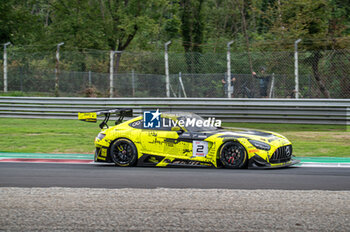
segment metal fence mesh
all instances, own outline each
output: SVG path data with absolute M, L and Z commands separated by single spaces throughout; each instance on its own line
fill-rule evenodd
M 295 97 L 294 52 L 269 52 L 244 53 L 240 52 L 231 52 L 231 75 L 235 77 L 233 97 L 240 97 L 245 98 L 260 97 L 259 86 L 259 80 L 252 76 L 252 71 L 259 73 L 260 67 L 264 66 L 270 79 L 268 86 L 268 97 L 283 98 Z M 177 53 L 169 52 L 170 92 L 172 97 L 227 97 L 227 88 L 222 82 L 227 79 L 227 66 L 226 53 Z M 350 50 L 331 50 L 329 51 L 305 51 L 299 52 L 299 89 L 301 98 L 350 98 Z M 60 54 L 59 71 L 59 90 L 60 96 L 72 96 L 105 97 L 109 96 L 109 76 L 110 52 L 93 50 L 81 51 L 68 51 L 62 50 Z M 166 97 L 164 57 L 164 52 L 148 52 L 132 53 L 124 52 L 120 55 L 116 54 L 114 60 L 114 79 L 115 97 Z M 8 91 L 13 94 L 24 94 L 36 96 L 53 96 L 55 91 L 55 50 L 42 52 L 32 51 L 25 48 L 8 47 Z M 0 76 L 3 77 L 3 59 L 1 58 Z M 1 78 L 0 89 L 4 88 L 3 78 Z

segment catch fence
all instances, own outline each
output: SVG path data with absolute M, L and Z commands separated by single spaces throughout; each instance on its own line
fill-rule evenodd
M 253 52 L 249 53 L 231 51 L 231 76 L 235 78 L 232 98 L 261 98 L 259 80 L 253 77 L 251 73 L 255 71 L 259 77 L 261 67 L 265 68 L 265 75 L 270 76 L 267 93 L 270 98 L 295 98 L 294 52 L 287 51 L 279 52 Z M 191 97 L 208 98 L 227 97 L 227 86 L 223 82 L 227 82 L 227 66 L 226 53 L 175 53 L 169 52 L 169 63 L 170 97 Z M 329 51 L 305 51 L 299 52 L 299 98 L 350 98 L 350 50 L 331 50 Z M 109 72 L 110 58 L 110 52 L 90 50 L 84 51 L 65 51 L 62 46 L 60 55 L 58 76 L 59 84 L 59 96 L 100 97 L 108 97 L 110 92 L 110 80 L 111 76 Z M 115 55 L 114 62 L 113 86 L 114 90 L 113 97 L 166 97 L 166 81 L 164 59 L 164 52 L 144 52 L 136 53 L 124 52 Z M 29 51 L 23 48 L 8 47 L 8 91 L 13 94 L 28 96 L 55 96 L 55 69 L 55 51 Z M 1 59 L 0 76 L 3 77 L 3 60 Z M 4 89 L 3 78 L 0 79 L 0 90 Z

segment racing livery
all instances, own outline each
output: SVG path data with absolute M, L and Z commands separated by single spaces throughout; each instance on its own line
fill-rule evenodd
M 84 121 L 93 122 L 97 122 L 97 115 L 104 115 L 105 118 L 100 125 L 101 131 L 95 139 L 95 145 L 96 149 L 94 159 L 95 162 L 103 162 L 114 163 L 119 166 L 155 166 L 159 167 L 172 166 L 187 166 L 210 167 L 241 168 L 249 167 L 254 168 L 269 168 L 284 167 L 299 163 L 299 161 L 293 159 L 291 142 L 282 135 L 272 132 L 239 128 L 233 128 L 225 129 L 214 127 L 209 118 L 209 123 L 205 126 L 199 127 L 196 123 L 190 123 L 198 120 L 207 121 L 197 115 L 192 113 L 182 112 L 159 113 L 154 117 L 159 117 L 158 124 L 151 126 L 146 124 L 144 115 L 122 122 L 124 117 L 132 117 L 132 109 L 113 109 L 111 110 L 103 110 L 86 113 L 79 113 L 79 119 Z M 114 126 L 109 127 L 107 123 L 110 117 L 114 112 L 118 118 Z M 186 122 L 188 120 L 191 125 L 184 125 L 178 122 Z

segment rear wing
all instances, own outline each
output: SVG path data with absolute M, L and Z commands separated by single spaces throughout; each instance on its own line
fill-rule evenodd
M 104 115 L 105 117 L 103 121 L 98 126 L 102 129 L 105 127 L 109 128 L 107 124 L 109 120 L 111 114 L 116 114 L 117 118 L 116 122 L 115 120 L 115 125 L 119 124 L 123 121 L 124 117 L 132 117 L 133 113 L 132 109 L 128 109 L 122 108 L 124 109 L 106 109 L 88 112 L 79 112 L 78 115 L 78 119 L 82 121 L 91 122 L 97 122 L 97 116 L 100 115 Z

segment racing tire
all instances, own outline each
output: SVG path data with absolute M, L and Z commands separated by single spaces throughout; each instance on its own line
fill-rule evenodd
M 120 138 L 120 139 L 115 140 L 112 144 L 110 148 L 110 157 L 111 159 L 116 165 L 121 166 L 133 166 L 136 164 L 137 160 L 137 150 L 135 145 L 129 140 L 124 138 Z
M 243 145 L 237 142 L 233 141 L 229 141 L 229 142 L 224 143 L 221 147 L 219 151 L 219 155 L 221 163 L 222 163 L 225 168 L 235 169 L 246 168 L 247 166 L 248 155 L 246 150 Z

